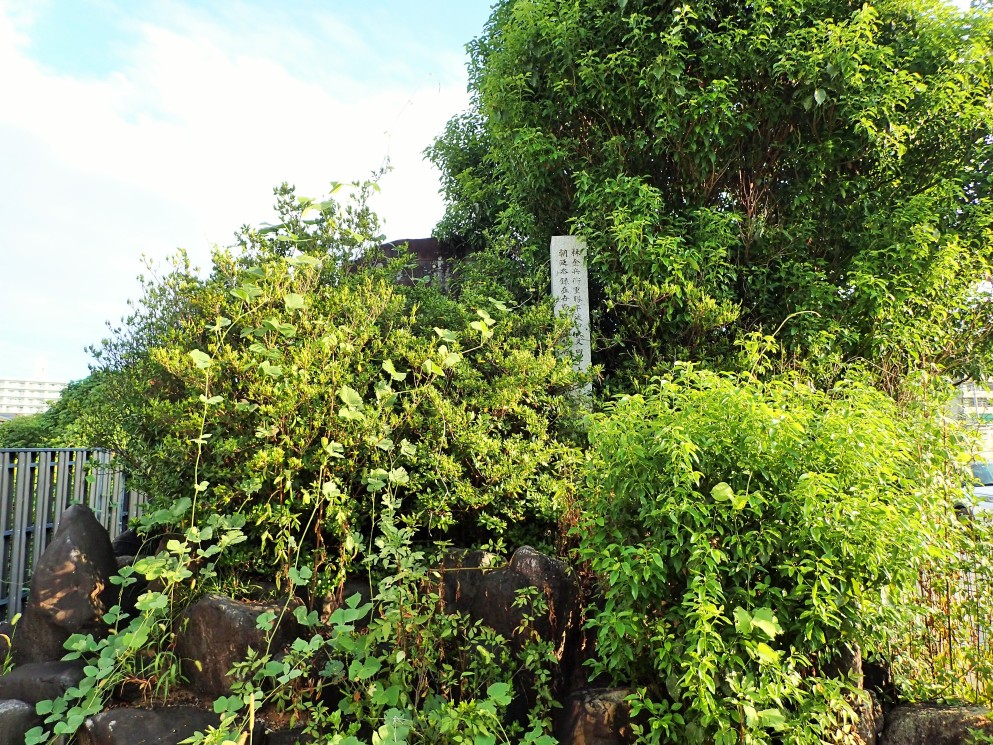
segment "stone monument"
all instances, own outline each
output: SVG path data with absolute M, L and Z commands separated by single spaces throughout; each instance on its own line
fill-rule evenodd
M 590 309 L 585 241 L 575 236 L 552 236 L 551 241 L 551 281 L 556 313 L 569 315 L 573 322 L 573 337 L 571 350 L 578 359 L 577 366 L 580 371 L 586 371 L 591 365 Z

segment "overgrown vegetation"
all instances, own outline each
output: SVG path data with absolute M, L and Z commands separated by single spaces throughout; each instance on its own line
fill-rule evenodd
M 354 200 L 317 202 L 277 189 L 278 224 L 240 232 L 238 247 L 216 250 L 206 277 L 179 256 L 162 276 L 151 275 L 132 315 L 96 350 L 99 367 L 49 414 L 63 437 L 115 450 L 153 499 L 144 529 L 176 533 L 165 552 L 139 561 L 120 581 L 142 574 L 166 585 L 141 597 L 134 620 L 110 611 L 108 639 L 75 638 L 69 647 L 89 663 L 85 682 L 43 709 L 56 733 L 70 733 L 126 679 L 143 680 L 163 698 L 176 681 L 173 619 L 206 588 L 236 591 L 250 574 L 275 575 L 285 605 L 309 631 L 283 657 L 261 649 L 237 668 L 237 690 L 214 703 L 223 723 L 204 742 L 236 741 L 263 707 L 281 707 L 331 743 L 551 743 L 555 655 L 525 619 L 514 645 L 472 619 L 445 612 L 436 571 L 451 546 L 507 551 L 527 542 L 561 554 L 588 578 L 589 677 L 630 688 L 641 743 L 848 743 L 865 694 L 838 667 L 841 654 L 855 649 L 889 666 L 902 697 L 993 703 L 993 522 L 961 514 L 969 442 L 945 415 L 949 381 L 989 373 L 993 342 L 990 292 L 981 284 L 993 270 L 992 15 L 981 7 L 963 14 L 939 2 L 792 0 L 763 7 L 707 1 L 690 5 L 629 0 L 503 0 L 471 50 L 474 109 L 452 120 L 429 154 L 441 167 L 449 211 L 438 232 L 469 251 L 444 291 L 429 280 L 400 285 L 398 265 L 378 255 L 378 225 L 365 200 L 375 185 L 358 185 Z M 561 347 L 568 325 L 552 314 L 546 265 L 549 234 L 570 230 L 589 242 L 597 354 L 606 371 L 590 400 Z M 521 718 L 507 712 L 521 676 L 533 682 L 535 707 Z M 348 576 L 369 584 L 370 600 L 341 598 Z M 519 598 L 539 613 L 540 597 Z
M 990 301 L 974 289 L 990 265 L 993 114 L 990 107 L 993 25 L 988 10 L 961 11 L 941 0 L 789 0 L 761 5 L 710 0 L 690 4 L 649 0 L 506 0 L 497 4 L 483 33 L 469 45 L 473 110 L 453 119 L 429 152 L 441 170 L 448 207 L 441 234 L 478 243 L 486 233 L 518 236 L 520 256 L 542 263 L 550 234 L 572 232 L 584 235 L 590 247 L 596 358 L 630 381 L 682 359 L 719 367 L 733 363 L 735 343 L 758 329 L 770 333 L 791 317 L 779 336 L 789 356 L 872 361 L 891 387 L 908 371 L 928 365 L 980 379 L 991 370 Z
M 297 545 L 285 536 L 304 541 L 317 576 L 340 577 L 354 554 L 359 534 L 369 537 L 375 514 L 374 485 L 389 480 L 399 488 L 406 516 L 418 522 L 421 538 L 456 540 L 460 545 L 554 545 L 559 511 L 572 497 L 572 477 L 581 459 L 570 437 L 576 433 L 577 402 L 564 394 L 576 386 L 577 376 L 555 349 L 565 325 L 552 317 L 549 303 L 513 310 L 496 298 L 483 298 L 484 306 L 472 308 L 446 298 L 431 285 L 397 286 L 398 265 L 373 266 L 376 236 L 358 233 L 371 218 L 361 203 L 350 208 L 363 220 L 339 225 L 343 212 L 334 201 L 317 207 L 304 200 L 285 208 L 280 229 L 248 235 L 243 252 L 215 251 L 211 276 L 201 281 L 180 266 L 148 286 L 146 298 L 124 331 L 105 345 L 116 396 L 123 428 L 93 432 L 97 442 L 114 447 L 147 492 L 163 505 L 182 497 L 195 482 L 203 510 L 244 513 L 252 543 L 242 559 L 261 569 L 288 565 Z M 174 298 L 170 319 L 158 319 L 164 295 Z M 367 252 L 360 259 L 340 236 L 347 233 Z M 135 334 L 134 328 L 155 330 L 144 339 Z M 321 506 L 310 524 L 306 518 L 315 503 Z
M 899 406 L 884 394 L 855 380 L 842 380 L 827 391 L 816 390 L 802 375 L 721 375 L 687 366 L 647 387 L 643 393 L 610 404 L 589 432 L 593 451 L 580 554 L 602 580 L 603 609 L 590 620 L 598 635 L 596 668 L 617 683 L 642 685 L 638 706 L 651 714 L 648 741 L 698 743 L 823 742 L 852 718 L 853 682 L 827 671 L 844 647 L 889 653 L 890 592 L 915 585 L 926 562 L 955 560 L 945 535 L 962 531 L 953 506 L 961 497 L 961 474 L 949 457 L 955 450 L 940 422 L 925 408 Z

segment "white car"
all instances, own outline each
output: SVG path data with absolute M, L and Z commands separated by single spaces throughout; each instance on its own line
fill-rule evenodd
M 993 462 L 975 462 L 970 465 L 974 476 L 978 483 L 972 487 L 972 494 L 975 501 L 973 508 L 974 512 L 982 512 L 993 513 Z

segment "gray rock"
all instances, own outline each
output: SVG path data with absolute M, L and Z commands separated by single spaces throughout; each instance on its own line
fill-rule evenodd
M 867 691 L 867 700 L 857 703 L 854 708 L 859 720 L 854 729 L 858 745 L 876 745 L 879 737 L 884 727 L 884 714 L 881 700 L 875 692 Z
M 32 577 L 30 594 L 13 640 L 11 654 L 16 665 L 62 659 L 65 652 L 64 643 L 73 633 L 92 634 L 96 637 L 105 636 L 108 630 L 102 619 L 104 611 L 114 603 L 115 588 L 108 580 L 118 569 L 108 534 L 87 506 L 75 505 L 64 512 L 57 532 L 39 560 Z
M 78 745 L 176 745 L 197 732 L 205 732 L 209 726 L 217 726 L 220 717 L 212 712 L 187 706 L 151 709 L 121 708 L 108 710 L 87 719 L 77 734 Z
M 576 692 L 570 696 L 557 716 L 556 739 L 565 745 L 623 745 L 635 741 L 631 729 L 630 709 L 624 699 L 632 692 L 628 689 L 590 689 Z
M 880 745 L 971 745 L 974 741 L 970 733 L 976 731 L 993 736 L 993 722 L 989 708 L 974 706 L 953 706 L 930 704 L 899 705 L 887 714 L 885 728 L 879 741 Z
M 41 724 L 42 720 L 35 712 L 34 706 L 19 700 L 0 700 L 0 745 L 23 745 L 26 732 L 36 726 Z
M 229 694 L 234 680 L 229 674 L 234 664 L 245 659 L 249 647 L 260 652 L 266 648 L 266 632 L 257 629 L 257 618 L 268 610 L 279 616 L 282 611 L 282 605 L 241 602 L 217 595 L 206 595 L 184 612 L 177 627 L 175 651 L 191 689 L 200 694 L 214 698 Z M 274 634 L 268 650 L 275 655 L 303 632 L 293 615 L 292 610 L 299 601 L 294 599 Z
M 15 699 L 34 705 L 39 701 L 57 698 L 65 693 L 69 688 L 77 685 L 83 678 L 83 664 L 77 661 L 67 662 L 42 662 L 19 665 L 5 675 L 0 676 L 0 699 Z

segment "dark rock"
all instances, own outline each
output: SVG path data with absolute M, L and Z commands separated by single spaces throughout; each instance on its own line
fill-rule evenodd
M 18 666 L 0 678 L 0 699 L 17 699 L 32 705 L 43 700 L 53 699 L 64 694 L 69 688 L 77 685 L 83 678 L 83 663 L 77 661 L 65 662 L 34 662 Z
M 971 731 L 976 731 L 993 736 L 993 722 L 988 708 L 975 706 L 951 706 L 931 704 L 899 705 L 887 714 L 885 729 L 879 741 L 880 745 L 968 745 L 974 742 Z
M 824 664 L 823 671 L 826 677 L 847 679 L 860 689 L 864 686 L 863 660 L 860 648 L 856 643 L 842 644 L 835 653 L 834 657 Z
M 532 635 L 542 641 L 551 643 L 559 664 L 555 671 L 553 690 L 567 690 L 574 674 L 573 668 L 578 658 L 577 649 L 582 638 L 578 622 L 579 606 L 579 584 L 566 563 L 544 555 L 529 547 L 520 547 L 507 565 L 497 569 L 442 569 L 441 594 L 447 610 L 461 613 L 490 627 L 507 640 L 512 651 L 519 651 Z M 507 714 L 510 718 L 519 721 L 526 719 L 526 712 L 536 703 L 535 690 L 527 675 L 516 678 L 517 695 Z M 536 590 L 543 598 L 546 608 L 540 611 L 526 603 L 524 608 L 515 604 L 520 591 Z M 527 633 L 521 634 L 521 628 L 527 626 Z M 526 616 L 534 616 L 530 622 L 526 621 Z
M 627 689 L 590 689 L 576 692 L 570 696 L 557 716 L 556 737 L 560 743 L 571 745 L 623 745 L 634 741 L 634 736 L 631 730 L 630 708 L 624 699 L 632 692 Z
M 205 732 L 208 727 L 217 726 L 220 717 L 212 712 L 187 706 L 154 709 L 121 708 L 108 710 L 87 719 L 77 734 L 78 745 L 176 745 L 197 732 Z
M 480 620 L 517 646 L 521 643 L 518 632 L 529 609 L 515 606 L 518 592 L 536 587 L 544 597 L 548 607 L 546 612 L 537 614 L 532 627 L 541 639 L 553 641 L 561 660 L 578 607 L 578 583 L 565 563 L 546 556 L 529 547 L 521 547 L 516 551 L 507 566 L 496 569 L 471 568 L 449 569 L 443 571 L 443 598 L 449 610 L 463 613 L 476 620 Z
M 129 529 L 119 534 L 112 543 L 114 555 L 118 557 L 128 556 L 133 557 L 137 556 L 141 554 L 147 542 L 133 530 Z
M 314 738 L 304 733 L 302 728 L 296 728 L 292 729 L 266 732 L 266 745 L 308 745 L 314 742 Z
M 42 723 L 42 718 L 35 713 L 35 707 L 22 701 L 10 699 L 11 700 L 0 700 L 0 745 L 23 745 L 26 732 Z
M 890 665 L 887 660 L 877 657 L 872 657 L 863 660 L 862 666 L 863 670 L 863 687 L 867 690 L 876 692 L 880 696 L 885 710 L 898 700 L 898 693 L 893 679 Z
M 884 714 L 882 705 L 879 697 L 875 692 L 866 691 L 867 700 L 858 702 L 853 708 L 860 719 L 854 729 L 858 745 L 876 745 L 879 737 L 884 727 Z
M 214 698 L 229 694 L 234 680 L 228 674 L 234 664 L 244 660 L 249 647 L 260 652 L 267 648 L 266 632 L 257 628 L 257 619 L 262 613 L 270 611 L 280 616 L 283 606 L 279 604 L 247 603 L 216 595 L 206 595 L 181 615 L 176 638 L 175 652 L 180 661 L 184 675 L 195 692 Z M 293 615 L 292 610 L 299 602 L 295 598 L 273 634 L 269 652 L 276 654 L 303 632 Z
M 32 577 L 30 594 L 12 644 L 12 656 L 16 664 L 58 660 L 65 654 L 64 643 L 73 633 L 92 634 L 96 637 L 106 636 L 108 628 L 102 621 L 102 615 L 115 601 L 115 588 L 108 580 L 118 570 L 108 534 L 87 506 L 73 505 L 63 513 L 58 530 L 39 560 Z

